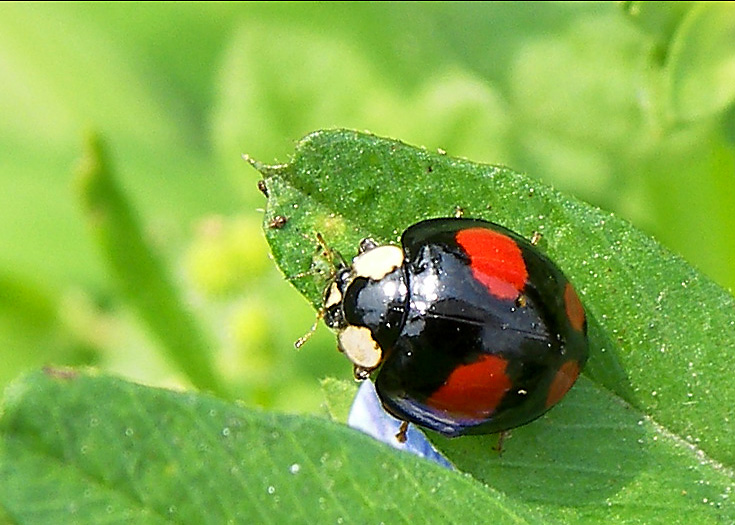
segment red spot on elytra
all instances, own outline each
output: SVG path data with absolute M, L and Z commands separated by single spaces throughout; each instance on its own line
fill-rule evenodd
M 457 233 L 456 240 L 468 256 L 470 260 L 470 267 L 474 277 L 486 287 L 492 295 L 501 299 L 515 300 L 524 288 L 528 275 L 522 252 L 514 240 L 504 234 L 484 228 L 468 228 Z
M 512 386 L 511 381 L 505 373 L 508 362 L 504 359 L 496 356 L 483 354 L 478 361 L 455 368 L 443 385 L 430 396 L 427 402 L 433 408 L 444 411 L 454 416 L 465 417 L 475 419 L 485 419 L 494 412 L 506 393 Z
M 564 292 L 564 300 L 566 313 L 571 325 L 575 330 L 579 331 L 583 330 L 586 318 L 584 308 L 576 292 L 569 282 L 567 283 Z
M 550 408 L 561 400 L 575 382 L 580 372 L 579 362 L 572 360 L 564 363 L 557 372 L 548 391 L 546 402 L 546 408 Z

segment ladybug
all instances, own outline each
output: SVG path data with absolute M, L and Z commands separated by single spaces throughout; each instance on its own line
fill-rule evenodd
M 502 226 L 479 219 L 439 218 L 420 221 L 402 232 L 401 245 L 377 245 L 373 240 L 364 238 L 351 265 L 340 263 L 324 294 L 323 316 L 327 325 L 337 333 L 338 347 L 354 365 L 356 379 L 366 379 L 374 374 L 375 388 L 385 410 L 406 424 L 413 423 L 451 437 L 469 434 L 491 434 L 521 426 L 541 416 L 561 399 L 575 382 L 589 356 L 585 312 L 577 293 L 558 267 L 529 241 Z

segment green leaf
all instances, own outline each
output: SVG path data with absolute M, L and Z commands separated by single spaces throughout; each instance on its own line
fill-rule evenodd
M 672 42 L 668 75 L 672 111 L 678 119 L 686 121 L 709 116 L 730 106 L 735 98 L 735 5 L 728 3 L 705 2 L 698 5 L 685 17 Z
M 321 380 L 321 384 L 326 412 L 332 420 L 343 423 L 347 422 L 353 399 L 358 391 L 357 386 L 354 380 L 348 381 L 328 377 Z
M 735 508 L 729 498 L 734 479 L 735 445 L 729 421 L 735 421 L 735 384 L 730 380 L 735 361 L 735 303 L 730 295 L 623 220 L 557 192 L 528 177 L 503 167 L 477 164 L 390 140 L 351 131 L 320 131 L 306 137 L 298 145 L 292 162 L 275 167 L 253 162 L 263 175 L 269 194 L 265 225 L 277 214 L 289 218 L 284 228 L 265 228 L 276 261 L 295 286 L 318 308 L 331 265 L 314 237 L 318 233 L 347 259 L 355 255 L 359 239 L 370 236 L 381 242 L 398 242 L 402 230 L 420 219 L 452 215 L 459 205 L 466 216 L 483 218 L 505 225 L 529 238 L 536 230 L 544 235 L 540 248 L 559 264 L 580 291 L 590 318 L 591 358 L 584 377 L 569 396 L 544 419 L 513 431 L 501 460 L 489 453 L 494 437 L 434 439 L 453 462 L 490 485 L 539 504 L 549 516 L 605 518 L 611 506 L 620 518 L 644 521 L 658 519 L 662 506 L 672 509 L 673 516 L 688 515 L 702 519 L 725 516 L 735 520 Z
M 125 298 L 135 309 L 158 339 L 169 356 L 187 376 L 195 386 L 226 396 L 226 392 L 219 378 L 215 373 L 211 355 L 212 344 L 208 342 L 203 332 L 183 303 L 178 292 L 159 257 L 147 241 L 135 213 L 117 184 L 114 172 L 101 139 L 97 136 L 91 136 L 88 141 L 85 156 L 80 165 L 78 181 L 79 193 L 85 207 L 89 223 L 112 274 Z
M 0 426 L 0 505 L 16 523 L 232 523 L 343 523 L 413 522 L 476 523 L 488 520 L 503 523 L 538 522 L 538 516 L 523 506 L 507 504 L 507 498 L 473 480 L 406 453 L 398 452 L 353 430 L 324 419 L 284 416 L 253 411 L 203 395 L 147 388 L 111 378 L 83 374 L 67 369 L 47 369 L 17 382 L 7 390 Z

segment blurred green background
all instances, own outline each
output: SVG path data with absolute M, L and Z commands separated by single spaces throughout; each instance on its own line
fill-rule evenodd
M 243 153 L 268 163 L 287 161 L 297 139 L 314 129 L 351 127 L 476 160 L 508 165 L 631 220 L 727 288 L 735 285 L 735 113 L 735 9 L 732 4 L 652 3 L 534 3 L 330 4 L 0 4 L 0 386 L 30 368 L 46 365 L 91 365 L 148 384 L 188 387 L 187 380 L 162 350 L 162 343 L 123 294 L 89 228 L 94 219 L 83 205 L 74 173 L 88 129 L 100 132 L 107 141 L 117 181 L 212 351 L 216 369 L 235 397 L 256 405 L 290 411 L 317 411 L 321 400 L 317 379 L 326 376 L 349 378 L 352 370 L 335 351 L 333 337 L 322 327 L 308 345 L 296 352 L 291 344 L 312 325 L 314 313 L 278 273 L 268 256 L 261 229 L 263 197 L 256 187 L 257 173 L 240 158 Z

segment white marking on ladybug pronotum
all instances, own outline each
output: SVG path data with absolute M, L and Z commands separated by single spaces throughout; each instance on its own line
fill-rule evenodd
M 382 350 L 374 339 L 369 328 L 362 326 L 348 326 L 338 334 L 338 341 L 340 350 L 346 355 L 353 364 L 360 368 L 372 370 L 378 366 L 382 358 Z
M 325 310 L 335 305 L 339 304 L 342 300 L 342 294 L 339 289 L 336 282 L 333 282 L 330 286 L 329 291 L 326 296 L 326 299 L 324 305 Z
M 402 265 L 404 258 L 403 249 L 394 245 L 384 245 L 367 251 L 354 258 L 352 266 L 355 276 L 379 280 L 394 270 Z

